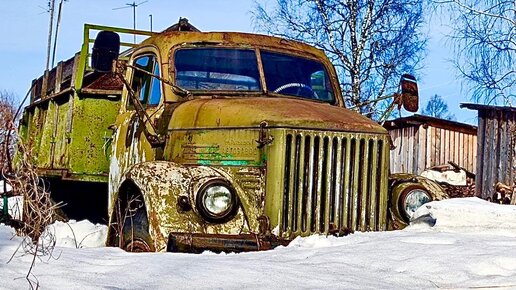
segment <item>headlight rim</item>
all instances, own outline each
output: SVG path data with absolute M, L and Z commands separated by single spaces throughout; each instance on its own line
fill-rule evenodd
M 195 202 L 197 211 L 202 218 L 208 222 L 217 224 L 224 223 L 232 219 L 236 214 L 238 212 L 239 202 L 238 196 L 235 189 L 227 180 L 221 179 L 213 179 L 204 183 L 198 190 L 195 196 Z M 208 188 L 213 186 L 222 186 L 226 187 L 229 191 L 231 195 L 232 204 L 223 214 L 219 215 L 213 213 L 206 208 L 203 201 L 203 196 L 207 191 Z
M 411 218 L 411 217 L 405 208 L 406 199 L 412 191 L 419 190 L 424 191 L 428 197 L 429 201 L 421 205 L 421 206 L 429 202 L 433 201 L 432 195 L 428 189 L 423 186 L 418 184 L 413 184 L 415 185 L 411 185 L 404 189 L 400 196 L 399 201 L 398 207 L 400 210 L 400 212 L 407 222 L 410 222 Z

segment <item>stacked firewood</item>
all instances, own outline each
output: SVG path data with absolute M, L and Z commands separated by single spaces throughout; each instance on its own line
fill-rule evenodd
M 467 185 L 463 186 L 452 185 L 445 182 L 439 182 L 439 183 L 443 189 L 447 192 L 450 198 L 472 197 L 475 196 L 475 181 L 474 177 L 467 177 L 466 180 L 466 184 Z
M 475 196 L 475 174 L 469 171 L 465 168 L 460 166 L 453 162 L 449 161 L 448 164 L 435 166 L 427 169 L 439 172 L 447 172 L 451 171 L 458 172 L 463 171 L 465 174 L 465 185 L 455 185 L 445 181 L 441 180 L 433 179 L 446 191 L 450 198 L 472 197 Z
M 500 182 L 499 182 L 494 185 L 495 194 L 494 192 L 493 201 L 494 202 L 502 204 L 515 204 L 516 198 L 514 192 L 516 189 L 514 186 L 510 186 Z M 512 200 L 513 202 L 510 201 Z

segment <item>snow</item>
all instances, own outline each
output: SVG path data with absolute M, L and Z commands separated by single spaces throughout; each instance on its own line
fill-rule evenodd
M 95 247 L 104 247 L 107 235 L 107 226 L 99 224 L 94 225 L 87 220 L 79 221 L 71 220 L 66 223 L 58 221 L 52 225 L 50 229 L 53 233 L 56 240 L 56 245 L 62 247 L 88 248 Z
M 467 186 L 467 179 L 466 172 L 463 170 L 456 172 L 454 170 L 436 171 L 438 170 L 427 169 L 422 172 L 421 175 L 422 176 L 435 181 L 449 183 L 447 184 L 458 186 Z
M 481 287 L 492 288 L 516 288 L 516 206 L 491 204 L 476 198 L 468 198 L 432 202 L 419 209 L 416 213 L 417 220 L 403 231 L 358 233 L 341 238 L 316 236 L 295 239 L 288 247 L 280 247 L 270 251 L 235 254 L 216 254 L 209 252 L 201 254 L 154 253 L 138 254 L 126 253 L 119 249 L 100 247 L 106 228 L 101 225 L 94 225 L 86 221 L 54 224 L 55 235 L 58 240 L 52 258 L 38 259 L 32 273 L 42 289 L 291 289 L 337 288 L 342 289 L 459 288 Z M 24 278 L 30 266 L 31 257 L 18 252 L 10 263 L 5 264 L 16 250 L 21 240 L 10 227 L 0 226 L 0 285 L 0 289 L 28 289 L 28 284 Z M 74 234 L 77 241 L 81 240 L 78 249 L 73 239 Z M 70 234 L 70 226 L 75 233 Z
M 23 197 L 21 196 L 12 196 L 14 197 L 9 197 L 7 202 L 8 210 L 9 215 L 14 219 L 22 220 L 23 201 Z M 0 198 L 0 211 L 3 207 L 3 198 Z M 0 184 L 0 189 L 4 186 Z

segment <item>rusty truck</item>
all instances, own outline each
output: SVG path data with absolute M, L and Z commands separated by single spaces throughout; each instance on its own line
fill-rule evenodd
M 304 43 L 270 36 L 231 32 L 201 32 L 182 18 L 179 23 L 160 33 L 85 24 L 83 48 L 72 58 L 62 62 L 33 81 L 30 98 L 20 122 L 20 134 L 40 175 L 49 186 L 54 200 L 64 203 L 63 211 L 71 218 L 88 218 L 93 221 L 109 223 L 107 246 L 117 246 L 129 251 L 174 251 L 179 252 L 263 250 L 286 244 L 295 237 L 313 234 L 344 235 L 358 231 L 382 231 L 405 226 L 416 209 L 426 202 L 442 198 L 444 194 L 437 184 L 416 175 L 389 175 L 390 138 L 386 130 L 372 120 L 346 108 L 335 69 L 322 51 Z M 417 108 L 417 86 L 413 77 L 403 77 L 400 91 L 395 93 L 399 104 Z M 146 38 L 140 43 L 123 42 L 119 36 L 126 34 Z

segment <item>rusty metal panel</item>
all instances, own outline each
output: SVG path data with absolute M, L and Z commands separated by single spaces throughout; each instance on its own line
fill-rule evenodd
M 213 166 L 217 165 L 228 166 L 260 166 L 264 165 L 264 155 L 257 148 L 256 140 L 258 140 L 260 129 L 251 127 L 246 128 L 215 128 L 207 130 L 203 129 L 175 130 L 171 132 L 171 140 L 175 140 L 178 142 L 171 142 L 170 159 L 175 162 L 188 165 L 206 165 Z
M 52 160 L 52 168 L 61 168 L 63 169 L 68 167 L 68 145 L 70 140 L 69 137 L 70 137 L 67 131 L 68 113 L 70 105 L 69 99 L 74 97 L 73 95 L 63 96 L 59 102 L 56 102 L 58 114 L 57 120 L 57 124 L 55 128 L 54 139 L 54 144 Z
M 70 173 L 79 176 L 97 175 L 100 179 L 100 181 L 107 180 L 107 175 L 109 171 L 110 141 L 112 132 L 108 127 L 114 123 L 119 110 L 119 105 L 120 101 L 116 99 L 100 98 L 80 98 L 76 96 L 73 103 L 73 118 L 70 136 L 70 142 L 68 150 L 69 154 L 69 167 Z M 61 125 L 67 126 L 66 117 Z
M 37 168 L 44 168 L 48 169 L 52 168 L 52 149 L 55 143 L 55 127 L 57 123 L 57 107 L 55 103 L 51 100 L 47 102 L 46 111 L 46 117 L 40 129 L 42 132 L 41 138 L 40 145 L 37 149 L 38 150 L 37 159 Z M 40 108 L 44 111 L 43 107 Z

